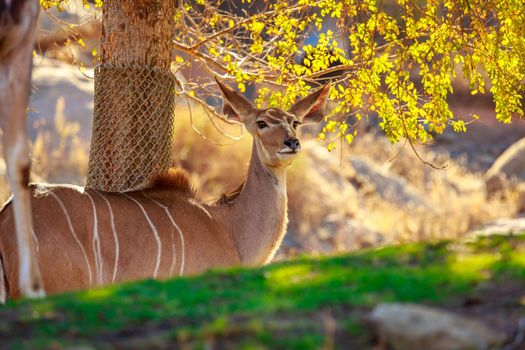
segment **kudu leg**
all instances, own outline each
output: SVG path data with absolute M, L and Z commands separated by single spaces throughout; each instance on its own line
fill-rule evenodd
M 14 211 L 19 262 L 18 274 L 19 279 L 18 283 L 23 296 L 35 298 L 46 296 L 38 263 L 36 247 L 34 239 L 30 199 L 30 191 L 28 187 L 30 167 L 29 149 L 24 124 L 24 128 L 13 129 L 11 134 L 4 134 L 4 151 L 6 162 L 8 179 L 13 195 L 13 207 Z M 25 121 L 25 117 L 20 119 Z
M 30 191 L 28 187 L 30 167 L 29 149 L 27 139 L 27 135 L 25 127 L 25 109 L 16 113 L 23 116 L 13 122 L 17 123 L 21 120 L 24 121 L 23 127 L 13 129 L 11 126 L 4 130 L 4 140 L 3 144 L 7 170 L 8 179 L 13 196 L 13 205 L 15 220 L 19 262 L 19 285 L 22 295 L 29 297 L 41 297 L 45 296 L 42 279 L 38 263 L 35 243 L 33 237 L 33 229 L 30 199 Z
M 9 57 L 0 69 L 1 78 L 0 89 L 0 120 L 3 132 L 3 148 L 7 171 L 7 175 L 13 196 L 13 207 L 14 211 L 19 261 L 19 286 L 23 296 L 32 297 L 41 297 L 45 295 L 42 278 L 39 267 L 33 234 L 33 227 L 31 211 L 30 192 L 28 186 L 30 170 L 30 163 L 26 116 L 26 112 L 29 95 L 32 64 L 33 36 L 33 25 L 20 46 L 14 49 Z
M 45 296 L 41 274 L 39 269 L 35 244 L 33 237 L 33 229 L 30 199 L 30 193 L 28 185 L 30 167 L 29 150 L 24 133 L 18 132 L 14 138 L 4 134 L 4 145 L 8 179 L 13 195 L 13 205 L 15 220 L 19 262 L 19 285 L 22 295 L 29 297 L 41 297 Z

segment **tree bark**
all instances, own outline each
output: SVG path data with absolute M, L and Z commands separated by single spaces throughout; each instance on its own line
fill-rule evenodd
M 176 3 L 172 0 L 105 0 L 102 8 L 103 16 L 102 21 L 103 25 L 101 45 L 102 53 L 101 62 L 105 63 L 129 65 L 137 64 L 160 68 L 165 70 L 169 69 L 171 60 L 172 36 L 174 25 L 174 17 L 176 10 Z
M 105 0 L 102 9 L 101 65 L 95 70 L 95 101 L 93 131 L 86 187 L 112 192 L 120 192 L 141 189 L 147 186 L 160 173 L 166 170 L 171 164 L 171 151 L 172 121 L 174 106 L 174 78 L 170 71 L 173 28 L 176 2 L 169 0 Z

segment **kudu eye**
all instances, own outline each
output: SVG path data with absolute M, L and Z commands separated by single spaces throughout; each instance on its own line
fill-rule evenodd
M 266 122 L 262 121 L 257 121 L 256 124 L 259 129 L 263 129 L 268 127 L 268 124 Z
M 301 123 L 298 121 L 293 121 L 292 126 L 295 130 L 299 125 L 300 127 Z

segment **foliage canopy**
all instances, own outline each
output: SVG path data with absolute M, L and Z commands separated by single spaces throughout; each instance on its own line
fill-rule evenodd
M 337 140 L 351 142 L 356 134 L 355 122 L 375 114 L 384 133 L 393 143 L 405 139 L 425 142 L 451 125 L 455 131 L 465 131 L 467 123 L 478 116 L 454 115 L 447 100 L 454 91 L 452 83 L 457 74 L 466 79 L 471 94 L 492 94 L 498 121 L 510 124 L 512 117 L 524 117 L 523 94 L 525 90 L 525 9 L 521 0 L 301 0 L 271 1 L 196 0 L 179 3 L 179 10 L 174 19 L 174 46 L 180 53 L 174 58 L 173 69 L 187 69 L 193 65 L 227 79 L 234 79 L 241 93 L 255 82 L 260 88 L 256 100 L 259 105 L 288 107 L 300 96 L 305 96 L 310 89 L 330 80 L 333 86 L 331 97 L 335 104 L 319 137 L 329 140 L 329 149 L 335 147 Z M 197 76 L 186 83 L 182 94 L 206 106 L 206 98 L 217 93 L 213 85 Z M 43 7 L 58 6 L 64 1 L 41 1 Z

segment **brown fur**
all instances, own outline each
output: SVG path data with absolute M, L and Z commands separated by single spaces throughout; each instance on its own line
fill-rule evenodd
M 179 168 L 170 168 L 167 172 L 156 177 L 152 182 L 151 186 L 148 187 L 148 190 L 165 190 L 176 191 L 187 194 L 193 198 L 198 198 L 198 192 L 192 182 L 189 174 L 185 169 Z M 244 187 L 244 180 L 240 185 L 231 192 L 222 194 L 219 199 L 210 199 L 204 201 L 214 205 L 230 204 L 236 200 Z
M 230 204 L 234 202 L 239 196 L 245 184 L 244 180 L 237 188 L 232 191 L 231 192 L 222 194 L 222 196 L 217 200 L 215 204 L 219 205 L 226 204 Z
M 149 189 L 154 190 L 158 189 L 161 190 L 165 189 L 168 190 L 172 190 L 180 192 L 185 193 L 195 198 L 197 196 L 197 192 L 191 181 L 190 176 L 186 170 L 179 168 L 171 168 L 165 173 L 160 175 L 154 179 Z

